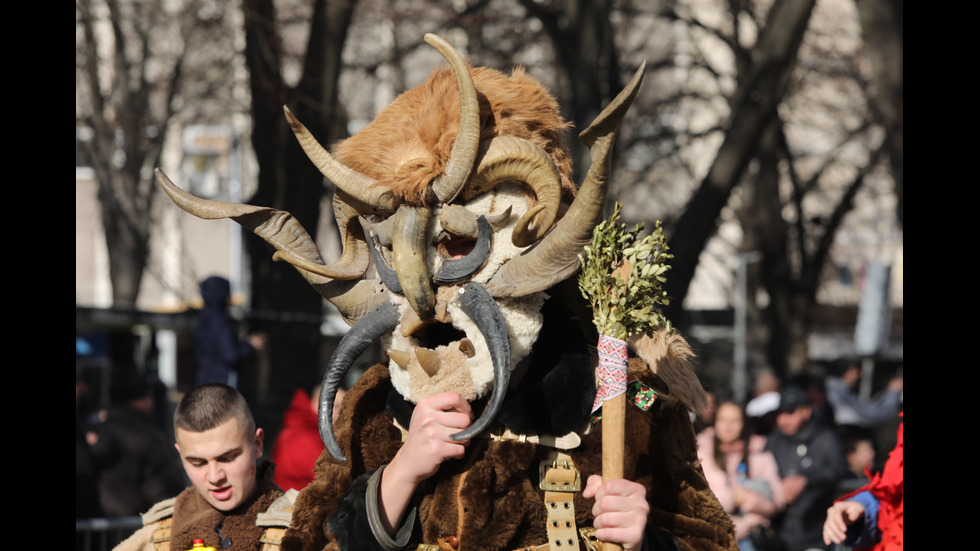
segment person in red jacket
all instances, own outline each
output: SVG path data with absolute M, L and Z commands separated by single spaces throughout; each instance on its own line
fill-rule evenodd
M 273 461 L 276 465 L 274 480 L 284 490 L 294 489 L 301 490 L 314 479 L 313 468 L 324 447 L 318 427 L 318 388 L 314 391 L 312 396 L 302 389 L 296 388 L 289 407 L 283 416 L 283 424 L 274 448 Z M 333 416 L 335 420 L 343 393 L 341 389 L 335 402 Z
M 856 549 L 872 549 L 876 551 L 901 551 L 903 547 L 903 517 L 904 503 L 903 480 L 903 433 L 904 421 L 899 426 L 896 445 L 890 454 L 882 472 L 874 476 L 869 484 L 841 498 L 829 509 L 823 530 L 825 543 L 843 543 Z

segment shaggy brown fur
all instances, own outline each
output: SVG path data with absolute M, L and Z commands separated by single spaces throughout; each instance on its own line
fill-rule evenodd
M 454 74 L 447 68 L 437 70 L 422 84 L 401 94 L 368 125 L 355 135 L 337 144 L 334 149 L 335 157 L 349 168 L 377 180 L 379 185 L 391 187 L 400 201 L 419 206 L 423 205 L 430 181 L 442 174 L 458 131 L 460 114 L 459 94 Z M 471 74 L 476 88 L 481 111 L 481 140 L 503 135 L 528 139 L 549 153 L 562 174 L 562 183 L 568 203 L 575 190 L 571 177 L 572 160 L 564 141 L 564 135 L 569 125 L 562 120 L 557 102 L 547 89 L 520 68 L 515 69 L 510 76 L 489 68 L 471 68 Z
M 539 545 L 546 541 L 544 493 L 538 487 L 538 465 L 548 452 L 547 447 L 524 443 L 491 441 L 481 438 L 472 441 L 464 459 L 445 463 L 437 475 L 423 486 L 417 531 L 425 543 L 434 543 L 439 536 L 456 535 L 460 543 L 459 550 L 511 549 Z M 651 510 L 650 523 L 675 535 L 683 551 L 736 549 L 731 522 L 706 483 L 697 460 L 696 443 L 686 405 L 671 396 L 666 384 L 640 358 L 630 360 L 630 377 L 656 389 L 661 394 L 649 411 L 628 407 L 624 477 L 646 486 Z M 378 365 L 367 372 L 345 398 L 337 437 L 349 463 L 337 463 L 325 452 L 316 465 L 316 480 L 298 495 L 291 527 L 283 544 L 284 549 L 310 551 L 339 549 L 334 538 L 352 535 L 331 533 L 326 525 L 355 479 L 389 462 L 401 445 L 400 432 L 393 426 L 390 414 L 383 409 L 384 397 L 391 389 L 386 366 Z M 601 472 L 601 422 L 583 437 L 582 445 L 569 452 L 583 479 Z M 592 525 L 591 502 L 578 495 L 575 500 L 576 520 L 580 527 Z M 349 522 L 330 525 L 344 531 L 353 530 Z
M 660 377 L 668 386 L 672 395 L 679 400 L 691 411 L 702 411 L 706 405 L 706 397 L 704 389 L 691 364 L 694 354 L 686 340 L 677 333 L 668 333 L 664 331 L 659 331 L 653 334 L 641 334 L 630 339 L 630 346 L 637 355 L 653 367 L 654 373 Z

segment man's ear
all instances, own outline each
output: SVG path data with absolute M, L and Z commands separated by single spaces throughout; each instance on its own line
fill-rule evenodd
M 178 453 L 179 456 L 180 454 L 180 450 L 179 443 L 176 443 L 175 441 L 174 446 Z
M 256 430 L 254 442 L 255 455 L 256 459 L 262 457 L 263 452 L 264 440 L 264 432 L 262 428 L 257 428 Z

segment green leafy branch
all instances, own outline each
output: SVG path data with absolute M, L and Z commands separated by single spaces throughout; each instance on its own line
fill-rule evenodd
M 670 331 L 670 323 L 660 312 L 659 307 L 670 303 L 662 287 L 666 280 L 665 273 L 670 267 L 667 261 L 672 258 L 664 237 L 660 220 L 656 222 L 655 231 L 638 240 L 644 224 L 637 224 L 631 231 L 618 221 L 623 204 L 617 202 L 612 215 L 594 228 L 592 241 L 579 256 L 583 266 L 579 279 L 579 289 L 592 306 L 594 323 L 601 334 L 624 340 L 633 335 L 651 331 L 662 327 Z

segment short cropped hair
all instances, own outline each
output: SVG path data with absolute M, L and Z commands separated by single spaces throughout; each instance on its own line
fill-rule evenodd
M 214 383 L 200 386 L 187 393 L 179 402 L 174 415 L 174 430 L 181 429 L 192 432 L 204 432 L 220 425 L 233 418 L 243 421 L 249 433 L 255 432 L 255 421 L 246 400 L 236 389 L 224 384 Z

